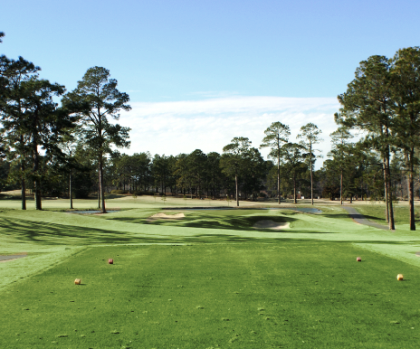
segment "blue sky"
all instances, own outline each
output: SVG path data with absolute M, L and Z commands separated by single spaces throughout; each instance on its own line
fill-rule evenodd
M 0 4 L 0 30 L 6 33 L 0 52 L 12 58 L 22 56 L 42 67 L 42 77 L 63 84 L 71 91 L 88 68 L 96 65 L 108 68 L 119 83 L 119 90 L 129 93 L 134 107 L 132 113 L 124 114 L 121 123 L 138 124 L 138 128 L 132 132 L 133 144 L 129 152 L 147 151 L 163 153 L 189 152 L 199 148 L 218 151 L 235 136 L 247 136 L 247 122 L 233 134 L 217 141 L 176 147 L 177 138 L 159 139 L 155 142 L 140 142 L 155 125 L 146 105 L 164 108 L 157 114 L 179 117 L 181 109 L 168 114 L 168 106 L 180 106 L 176 102 L 188 102 L 199 109 L 183 116 L 184 120 L 211 120 L 215 109 L 203 109 L 209 103 L 191 103 L 197 101 L 212 101 L 220 104 L 217 114 L 223 118 L 238 117 L 232 110 L 238 101 L 248 97 L 255 103 L 258 99 L 262 106 L 240 115 L 250 121 L 260 117 L 266 122 L 281 121 L 285 123 L 296 119 L 292 109 L 304 116 L 302 122 L 310 122 L 313 116 L 326 135 L 333 129 L 333 114 L 338 105 L 334 102 L 337 95 L 344 92 L 360 61 L 378 53 L 390 57 L 400 48 L 419 45 L 419 24 L 420 2 L 408 0 L 392 1 L 305 1 L 236 1 L 158 1 L 89 1 L 13 0 Z M 316 107 L 311 111 L 298 106 L 306 104 L 307 98 L 318 98 L 323 110 Z M 273 97 L 279 104 L 262 111 L 266 97 Z M 282 98 L 294 98 L 295 108 L 284 107 Z M 254 145 L 258 145 L 267 126 L 261 124 L 260 137 L 254 136 Z M 330 144 L 327 136 L 322 150 L 327 153 Z M 141 118 L 149 119 L 151 125 L 141 124 Z M 184 135 L 188 135 L 191 125 L 185 125 Z M 314 110 L 318 110 L 318 115 L 324 115 L 324 119 L 314 116 Z M 263 119 L 261 115 L 272 115 L 272 119 Z M 325 98 L 331 100 L 326 107 Z

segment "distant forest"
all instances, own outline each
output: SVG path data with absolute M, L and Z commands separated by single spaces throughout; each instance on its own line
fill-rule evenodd
M 420 47 L 409 47 L 397 51 L 394 57 L 372 56 L 360 63 L 346 91 L 338 96 L 341 107 L 334 116 L 338 129 L 331 134 L 332 148 L 320 169 L 314 170 L 317 154 L 316 145 L 321 141 L 322 131 L 312 122 L 302 126 L 296 140 L 291 140 L 289 126 L 278 121 L 268 125 L 260 144 L 253 145 L 247 137 L 235 137 L 223 149 L 222 154 L 214 152 L 206 154 L 197 149 L 188 154 L 169 156 L 140 152 L 129 156 L 119 151 L 129 145 L 129 129 L 111 121 L 117 121 L 121 110 L 130 111 L 129 95 L 117 89 L 117 82 L 106 68 L 96 66 L 88 69 L 73 91 L 67 91 L 64 86 L 39 77 L 40 68 L 23 58 L 10 59 L 4 55 L 0 55 L 0 189 L 4 191 L 19 189 L 25 194 L 29 188 L 34 195 L 37 209 L 42 209 L 41 196 L 81 198 L 98 197 L 98 204 L 105 213 L 105 197 L 110 194 L 153 195 L 168 195 L 195 198 L 228 198 L 236 201 L 275 198 L 280 203 L 282 198 L 313 198 L 321 197 L 336 200 L 385 200 L 387 209 L 386 217 L 393 228 L 393 200 L 409 199 L 411 228 L 415 229 L 414 216 L 414 198 L 419 186 L 420 110 Z M 263 159 L 259 149 L 266 147 L 270 151 L 268 160 Z M 353 132 L 361 132 L 361 139 L 353 140 Z M 26 209 L 25 195 L 22 195 L 22 209 Z M 0 43 L 5 34 L 0 33 Z

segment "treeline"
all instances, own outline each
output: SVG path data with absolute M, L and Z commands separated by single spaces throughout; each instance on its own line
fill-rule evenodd
M 120 110 L 130 110 L 128 94 L 117 90 L 117 81 L 111 78 L 108 70 L 101 67 L 89 68 L 74 90 L 69 92 L 63 86 L 38 77 L 40 68 L 20 57 L 16 61 L 0 55 L 0 190 L 21 188 L 22 192 L 22 209 L 26 209 L 25 196 L 26 189 L 33 189 L 37 209 L 42 209 L 41 196 L 69 196 L 72 208 L 72 198 L 98 197 L 98 205 L 105 213 L 105 194 L 115 190 L 136 195 L 146 194 L 175 195 L 199 198 L 233 198 L 239 206 L 239 199 L 250 200 L 266 196 L 276 198 L 280 204 L 282 198 L 292 198 L 295 203 L 298 197 L 312 198 L 321 197 L 340 200 L 351 199 L 377 199 L 386 201 L 386 216 L 390 229 L 395 229 L 392 202 L 407 195 L 410 205 L 410 228 L 415 230 L 414 201 L 415 187 L 419 166 L 420 126 L 420 50 L 417 46 L 399 50 L 391 60 L 383 56 L 372 56 L 361 62 L 345 93 L 337 96 L 342 108 L 335 115 L 337 130 L 331 134 L 332 148 L 319 171 L 314 170 L 322 131 L 312 123 L 302 126 L 296 140 L 290 140 L 290 126 L 274 121 L 265 131 L 260 144 L 255 148 L 247 137 L 234 137 L 221 154 L 214 152 L 206 154 L 197 149 L 190 153 L 173 156 L 153 155 L 146 152 L 127 155 L 114 149 L 129 146 L 129 129 L 110 122 L 110 118 L 118 121 Z M 269 160 L 264 160 L 260 152 L 261 147 L 269 150 Z M 358 133 L 358 140 L 354 140 L 354 133 Z

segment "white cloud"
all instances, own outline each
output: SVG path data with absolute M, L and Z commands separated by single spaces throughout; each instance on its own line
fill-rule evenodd
M 132 129 L 130 133 L 131 145 L 130 149 L 121 150 L 129 154 L 149 151 L 153 154 L 175 155 L 181 153 L 189 153 L 198 148 L 207 153 L 213 151 L 221 153 L 223 148 L 233 137 L 240 136 L 247 137 L 253 142 L 253 146 L 258 148 L 264 135 L 264 131 L 272 122 L 279 121 L 290 126 L 292 134 L 290 141 L 295 141 L 300 127 L 309 122 L 316 124 L 323 132 L 322 136 L 324 140 L 318 147 L 325 157 L 330 149 L 330 141 L 329 134 L 337 128 L 333 116 L 339 107 L 337 100 L 333 98 L 294 98 L 272 97 L 228 97 L 193 101 L 164 102 L 148 103 L 131 103 L 132 111 L 122 113 L 119 123 Z M 263 155 L 267 156 L 268 150 L 262 150 Z M 318 161 L 316 168 L 320 167 L 322 161 Z

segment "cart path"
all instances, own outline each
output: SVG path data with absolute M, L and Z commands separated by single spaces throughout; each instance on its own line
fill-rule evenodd
M 25 257 L 28 255 L 24 254 L 20 254 L 18 255 L 0 255 L 0 263 L 2 262 L 6 262 L 12 260 Z
M 342 206 L 349 214 L 350 217 L 357 223 L 385 230 L 389 230 L 388 226 L 373 222 L 367 219 L 354 208 L 352 207 L 346 206 Z

